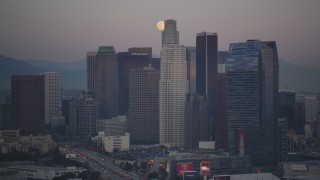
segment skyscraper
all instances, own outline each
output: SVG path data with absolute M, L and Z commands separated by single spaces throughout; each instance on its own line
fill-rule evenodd
M 187 78 L 189 82 L 189 93 L 192 94 L 196 94 L 196 47 L 186 47 L 186 51 L 187 69 Z
M 208 119 L 210 128 L 209 135 L 213 141 L 214 139 L 214 126 L 213 128 L 214 120 L 214 115 L 215 111 L 214 107 L 214 99 L 216 95 L 214 93 L 215 77 L 218 71 L 218 64 L 217 60 L 218 46 L 217 44 L 218 40 L 217 33 L 202 32 L 197 34 L 196 41 L 196 91 L 198 95 L 205 96 L 208 100 Z
M 46 125 L 50 125 L 53 127 L 57 126 L 64 125 L 64 118 L 61 114 L 60 107 L 61 102 L 60 87 L 60 73 L 56 72 L 46 72 L 41 74 L 44 75 L 45 83 L 45 123 Z
M 87 92 L 83 91 L 78 96 L 69 101 L 68 102 L 68 106 L 69 110 L 68 114 L 69 120 L 67 128 L 67 131 L 72 135 L 77 135 L 81 137 L 88 137 L 94 135 L 96 132 L 96 122 L 98 115 L 98 101 L 93 99 L 92 93 L 91 91 Z
M 155 69 L 151 67 L 147 67 L 135 69 L 131 69 L 129 72 L 129 109 L 128 113 L 130 137 L 132 141 L 132 143 L 141 144 L 141 143 L 146 144 L 150 143 L 152 144 L 159 143 L 159 89 L 160 71 Z
M 287 119 L 288 129 L 292 131 L 293 130 L 297 132 L 300 125 L 298 120 L 299 119 L 295 117 L 295 96 L 295 92 L 284 89 L 281 89 L 279 92 L 279 118 L 283 118 Z M 303 125 L 303 129 L 304 127 L 304 123 Z
M 213 109 L 215 110 L 214 117 L 214 123 L 213 121 L 214 127 L 214 138 L 216 143 L 215 145 L 217 149 L 223 149 L 227 151 L 228 149 L 228 131 L 227 110 L 227 77 L 225 73 L 219 73 L 214 76 L 214 90 L 213 94 L 215 94 L 213 102 Z
M 223 52 L 219 51 L 218 54 L 218 71 L 216 75 L 214 77 L 214 93 L 213 91 L 214 97 L 213 103 L 214 115 L 214 138 L 216 143 L 215 145 L 217 149 L 223 149 L 227 151 L 228 151 L 228 131 L 227 110 L 227 77 L 225 71 L 225 65 L 227 61 L 227 56 L 228 52 L 223 51 Z
M 117 54 L 118 71 L 119 83 L 119 114 L 122 115 L 127 115 L 128 107 L 129 90 L 128 92 L 129 85 L 128 83 L 129 75 L 129 70 L 132 69 L 141 68 L 145 66 L 148 66 L 149 62 L 149 51 L 147 52 L 143 52 L 142 53 L 143 49 L 139 49 L 135 48 L 136 49 L 131 49 L 131 52 L 121 52 Z M 137 52 L 133 50 L 138 50 Z
M 227 62 L 227 88 L 228 124 L 229 153 L 234 154 L 239 154 L 239 136 L 243 135 L 244 141 L 244 147 L 245 153 L 252 156 L 254 164 L 273 165 L 277 164 L 278 160 L 278 90 L 279 69 L 276 43 L 273 41 L 264 42 L 256 40 L 248 40 L 250 41 L 239 43 L 231 43 L 229 50 Z
M 118 116 L 118 79 L 117 56 L 114 47 L 110 46 L 101 46 L 98 50 L 95 61 L 95 82 L 94 87 L 95 97 L 99 102 L 99 119 L 110 119 L 113 117 Z
M 186 104 L 186 124 L 185 130 L 186 146 L 193 149 L 198 149 L 199 145 L 199 141 L 208 141 L 209 137 L 208 132 L 209 134 L 208 118 L 207 107 L 208 109 L 207 103 L 207 99 L 203 96 L 198 95 L 194 94 L 188 94 Z
M 309 123 L 316 122 L 317 118 L 317 99 L 316 95 L 305 95 L 305 105 L 306 111 L 305 109 L 306 115 L 306 122 Z
M 179 33 L 176 29 L 176 21 L 171 19 L 164 21 L 165 25 L 164 30 L 162 33 L 162 41 L 163 45 L 161 53 L 161 63 L 159 91 L 159 105 L 160 127 L 160 144 L 163 144 L 169 147 L 182 147 L 186 145 L 185 138 L 185 131 L 186 127 L 185 116 L 185 109 L 186 95 L 188 92 L 187 67 L 186 56 L 186 50 L 184 46 L 178 44 L 179 42 Z
M 288 161 L 288 143 L 289 145 L 288 138 L 288 123 L 286 118 L 280 118 L 278 121 L 279 145 L 279 160 L 280 162 L 284 162 Z
M 177 28 L 176 21 L 171 19 L 167 19 L 169 20 L 164 21 L 164 30 L 162 32 L 162 48 L 164 45 L 171 44 L 179 44 L 179 31 L 177 31 Z
M 87 89 L 90 91 L 94 91 L 95 87 L 95 61 L 97 52 L 88 52 L 86 53 L 87 57 Z
M 214 97 L 211 98 L 213 90 L 213 79 L 215 74 L 217 74 L 217 40 L 218 38 L 216 33 L 211 33 L 203 32 L 197 34 L 196 43 L 196 81 L 197 85 L 196 90 L 198 94 L 202 95 L 206 95 L 210 98 L 209 102 L 212 103 L 212 98 Z
M 40 133 L 44 132 L 45 120 L 45 80 L 43 75 L 15 75 L 11 77 L 11 84 L 12 106 L 12 116 L 13 124 L 15 129 L 21 129 L 21 134 L 25 135 L 29 135 L 31 134 L 36 135 Z

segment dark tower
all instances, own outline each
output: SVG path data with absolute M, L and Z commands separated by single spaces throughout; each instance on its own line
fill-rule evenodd
M 149 51 L 143 52 L 142 50 L 144 49 L 136 49 L 138 48 L 132 49 L 130 48 L 131 52 L 121 52 L 117 54 L 118 69 L 119 85 L 119 114 L 122 115 L 127 115 L 127 114 L 129 103 L 128 98 L 129 100 L 129 90 L 128 92 L 129 86 L 129 70 L 132 69 L 142 68 L 149 65 L 149 53 L 153 54 Z
M 217 33 L 202 32 L 197 34 L 196 41 L 196 92 L 200 95 L 206 97 L 208 101 L 208 119 L 210 128 L 209 135 L 213 141 L 214 138 L 214 129 L 213 125 L 214 119 L 214 101 L 215 95 L 214 93 L 215 77 L 218 71 L 218 65 L 217 61 L 218 51 L 218 40 Z
M 15 129 L 21 129 L 21 134 L 25 135 L 29 135 L 31 134 L 36 135 L 44 131 L 45 121 L 45 104 L 44 75 L 15 75 L 11 77 L 11 82 L 12 88 L 11 86 L 12 102 L 12 114 L 13 124 Z
M 117 56 L 115 50 L 113 46 L 101 46 L 98 51 L 96 55 L 95 68 L 95 82 L 94 87 L 95 97 L 99 102 L 99 119 L 110 119 L 118 115 L 118 79 Z

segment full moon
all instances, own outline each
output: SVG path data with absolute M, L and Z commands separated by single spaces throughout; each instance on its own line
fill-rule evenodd
M 164 21 L 159 21 L 157 24 L 157 29 L 161 31 L 165 30 L 164 29 L 164 25 L 165 27 Z

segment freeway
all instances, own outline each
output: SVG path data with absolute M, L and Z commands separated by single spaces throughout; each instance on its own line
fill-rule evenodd
M 109 158 L 103 155 L 97 153 L 93 151 L 87 149 L 79 148 L 78 150 L 80 154 L 84 155 L 94 163 L 92 164 L 94 168 L 104 175 L 107 174 L 112 174 L 114 179 L 119 179 L 123 180 L 124 179 L 133 180 L 137 180 L 141 179 L 140 177 L 133 173 L 125 171 L 117 166 L 113 164 Z

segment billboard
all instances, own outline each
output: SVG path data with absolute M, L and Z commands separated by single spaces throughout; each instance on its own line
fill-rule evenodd
M 193 164 L 190 162 L 186 163 L 177 163 L 177 173 L 178 175 L 182 175 L 185 171 L 192 171 L 193 169 Z
M 247 153 L 245 152 L 246 150 L 245 146 L 246 142 L 246 137 L 247 135 L 245 130 L 243 129 L 238 129 L 237 133 L 238 137 L 238 154 L 239 156 L 243 156 Z
M 200 175 L 206 176 L 210 175 L 210 161 L 206 160 L 202 160 L 204 161 L 201 161 L 200 165 L 201 169 L 200 173 L 202 174 Z

